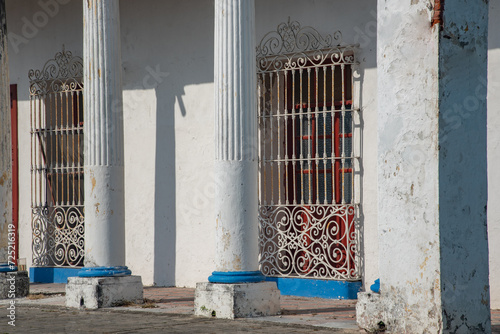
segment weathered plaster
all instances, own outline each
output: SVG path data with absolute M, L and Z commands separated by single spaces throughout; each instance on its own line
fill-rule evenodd
M 394 309 L 394 317 L 391 321 L 392 328 L 410 332 L 439 331 L 441 318 L 435 307 L 439 304 L 440 293 L 434 286 L 439 279 L 438 179 L 437 107 L 438 89 L 437 64 L 438 52 L 437 29 L 431 29 L 429 18 L 431 14 L 425 3 L 421 2 L 411 5 L 398 1 L 379 2 L 378 11 L 378 124 L 379 138 L 378 142 L 379 156 L 378 192 L 379 204 L 379 235 L 381 292 L 387 299 L 387 309 Z M 424 324 L 420 324 L 419 319 L 427 318 L 428 314 L 436 314 Z
M 488 280 L 487 272 L 486 203 L 486 113 L 485 98 L 479 99 L 469 121 L 459 124 L 451 122 L 453 104 L 468 96 L 478 82 L 477 76 L 486 75 L 486 59 L 487 5 L 461 1 L 445 6 L 443 29 L 441 35 L 438 25 L 431 26 L 432 11 L 425 2 L 406 3 L 396 0 L 379 2 L 378 15 L 379 166 L 379 225 L 381 293 L 380 302 L 384 310 L 388 310 L 384 319 L 389 331 L 414 333 L 459 332 L 466 328 L 470 332 L 489 331 Z M 473 72 L 462 69 L 471 67 Z
M 194 311 L 195 315 L 207 317 L 225 318 L 228 319 L 265 316 L 275 315 L 280 312 L 280 294 L 275 282 L 259 282 L 261 283 L 239 284 L 228 284 L 198 283 L 196 287 Z
M 131 303 L 143 303 L 143 287 L 140 276 L 124 276 L 122 277 L 70 277 L 66 286 L 66 306 L 74 308 L 91 309 L 118 306 Z

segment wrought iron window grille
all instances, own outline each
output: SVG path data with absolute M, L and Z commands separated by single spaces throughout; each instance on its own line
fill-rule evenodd
M 355 174 L 359 174 L 359 157 L 356 153 L 354 141 L 359 114 L 353 88 L 353 73 L 357 64 L 355 57 L 356 45 L 343 45 L 341 32 L 336 32 L 332 35 L 322 36 L 312 27 L 302 27 L 297 21 L 289 21 L 279 25 L 276 31 L 266 34 L 257 47 L 257 66 L 259 118 L 259 200 L 260 266 L 264 275 L 273 276 L 350 280 L 360 280 L 359 232 L 358 223 L 359 207 Z
M 83 266 L 84 254 L 84 227 L 83 138 L 83 60 L 63 48 L 63 52 L 58 52 L 53 59 L 47 61 L 41 70 L 30 70 L 28 75 L 30 82 L 31 156 L 31 176 L 32 242 L 33 266 Z

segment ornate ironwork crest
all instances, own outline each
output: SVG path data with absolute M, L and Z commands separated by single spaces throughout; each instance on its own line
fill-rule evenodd
M 284 22 L 278 25 L 277 30 L 267 33 L 261 41 L 257 48 L 257 57 L 264 57 L 289 53 L 301 52 L 331 48 L 336 46 L 340 46 L 342 42 L 342 35 L 340 31 L 336 31 L 333 35 L 327 35 L 323 37 L 317 30 L 309 26 L 302 28 L 298 21 L 290 21 L 290 17 L 288 22 Z
M 342 35 L 340 31 L 336 31 L 331 35 L 322 36 L 317 30 L 309 26 L 301 27 L 300 22 L 290 21 L 279 24 L 276 31 L 268 32 L 262 39 L 257 48 L 257 67 L 260 72 L 266 72 L 287 69 L 305 68 L 308 65 L 319 66 L 328 62 L 332 64 L 349 63 L 355 63 L 354 52 L 356 45 L 344 45 L 342 42 Z
M 54 58 L 47 61 L 41 70 L 35 70 L 31 69 L 28 74 L 28 77 L 30 81 L 30 95 L 44 95 L 50 92 L 58 93 L 57 92 L 73 91 L 82 89 L 83 73 L 83 58 L 73 55 L 71 51 L 66 51 L 64 47 L 62 51 L 57 53 Z

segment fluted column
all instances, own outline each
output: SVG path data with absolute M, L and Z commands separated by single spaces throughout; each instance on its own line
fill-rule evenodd
M 12 223 L 12 159 L 11 152 L 12 148 L 11 143 L 11 122 L 10 105 L 9 82 L 7 47 L 6 12 L 5 11 L 5 0 L 0 0 L 0 262 L 7 262 L 8 258 L 7 254 L 8 248 L 8 235 L 9 229 L 8 225 Z
M 84 157 L 85 163 L 85 267 L 109 267 L 125 265 L 124 200 L 123 117 L 122 100 L 121 63 L 119 5 L 118 0 L 84 0 L 84 97 L 85 125 L 84 129 L 85 143 Z
M 255 13 L 253 0 L 216 0 L 215 7 L 215 113 L 216 150 L 215 173 L 218 181 L 215 200 L 216 218 L 216 255 L 215 262 L 216 270 L 208 281 L 228 283 L 261 281 L 263 277 L 258 270 L 258 211 L 257 194 L 258 159 L 256 91 L 256 70 L 254 28 Z

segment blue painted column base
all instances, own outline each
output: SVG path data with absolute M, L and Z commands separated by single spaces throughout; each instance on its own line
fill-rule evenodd
M 376 293 L 380 293 L 380 279 L 376 279 L 372 285 L 370 286 L 370 290 Z
M 265 276 L 259 271 L 240 271 L 228 272 L 214 271 L 208 279 L 210 283 L 224 283 L 228 284 L 247 283 L 255 283 L 265 281 Z
M 78 277 L 110 277 L 127 276 L 131 276 L 131 271 L 125 266 L 116 266 L 112 267 L 85 267 L 81 269 L 78 273 Z
M 0 266 L 0 272 L 9 272 L 18 271 L 18 267 L 14 265 L 10 265 L 7 263 L 1 263 Z

